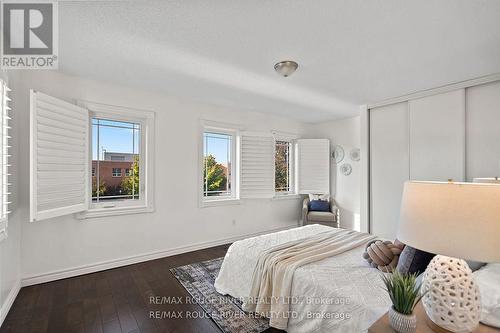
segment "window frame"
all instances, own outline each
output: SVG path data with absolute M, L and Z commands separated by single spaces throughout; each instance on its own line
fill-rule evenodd
M 240 204 L 239 189 L 239 173 L 240 157 L 239 148 L 240 136 L 239 129 L 233 125 L 210 122 L 202 122 L 200 127 L 199 142 L 199 160 L 198 164 L 199 184 L 199 208 L 223 205 Z M 204 165 L 204 136 L 205 132 L 212 132 L 218 134 L 230 135 L 232 139 L 230 156 L 231 166 L 231 195 L 223 197 L 204 197 Z
M 88 109 L 89 113 L 89 165 L 92 165 L 92 118 L 96 118 L 119 121 L 138 123 L 140 126 L 140 135 L 139 158 L 140 162 L 139 171 L 139 195 L 141 199 L 138 202 L 133 200 L 120 202 L 113 202 L 93 203 L 90 197 L 88 210 L 77 215 L 81 219 L 89 218 L 128 214 L 154 212 L 154 155 L 155 111 L 150 111 L 83 101 L 78 101 L 78 105 L 82 106 Z M 92 182 L 89 182 L 89 193 L 92 194 Z M 89 170 L 90 177 L 92 172 L 92 166 Z
M 294 193 L 294 187 L 293 180 L 294 182 L 293 171 L 294 171 L 293 164 L 294 159 L 293 148 L 293 142 L 289 140 L 284 140 L 274 139 L 274 178 L 275 176 L 274 188 L 275 196 L 280 196 L 292 194 Z M 276 186 L 276 147 L 279 142 L 285 142 L 288 146 L 288 191 L 277 191 Z
M 298 161 L 297 160 L 297 142 L 298 136 L 292 135 L 278 134 L 275 132 L 273 132 L 274 136 L 274 153 L 273 157 L 274 161 L 274 176 L 276 176 L 276 146 L 277 142 L 287 142 L 290 144 L 289 155 L 289 191 L 276 191 L 275 180 L 274 181 L 274 199 L 284 199 L 288 198 L 292 199 L 300 197 L 297 190 L 298 189 L 297 182 L 298 179 L 297 174 L 298 167 L 297 166 Z

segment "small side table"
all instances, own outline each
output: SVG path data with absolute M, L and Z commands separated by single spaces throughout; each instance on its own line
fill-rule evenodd
M 444 330 L 437 328 L 434 330 L 428 323 L 429 320 L 422 306 L 420 301 L 415 308 L 415 312 L 417 319 L 417 326 L 416 333 L 437 333 L 444 332 Z M 389 323 L 387 312 L 373 324 L 368 330 L 369 333 L 397 333 L 392 328 Z M 495 328 L 481 324 L 480 324 L 476 330 L 472 333 L 499 333 L 500 329 Z

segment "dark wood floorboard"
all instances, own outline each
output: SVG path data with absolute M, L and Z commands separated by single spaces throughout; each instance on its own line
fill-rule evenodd
M 128 266 L 43 284 L 22 288 L 1 328 L 0 333 L 175 333 L 220 333 L 220 330 L 214 322 L 208 318 L 186 319 L 188 318 L 155 319 L 150 317 L 150 311 L 164 311 L 172 313 L 186 313 L 187 311 L 203 313 L 201 307 L 195 304 L 151 304 L 150 296 L 165 296 L 187 298 L 189 294 L 168 270 L 172 268 L 192 263 L 224 256 L 229 245 L 215 247 Z M 282 331 L 270 329 L 265 333 L 274 333 Z

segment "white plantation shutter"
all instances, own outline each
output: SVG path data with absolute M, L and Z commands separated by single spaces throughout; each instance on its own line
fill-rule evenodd
M 0 240 L 4 239 L 7 235 L 8 210 L 9 198 L 8 167 L 9 167 L 8 160 L 9 141 L 10 137 L 8 132 L 10 128 L 8 123 L 10 119 L 9 114 L 10 109 L 8 105 L 9 100 L 8 93 L 10 90 L 3 81 L 0 81 L 0 107 L 1 111 L 0 118 Z
M 250 133 L 249 132 L 241 134 L 241 159 L 240 176 L 240 198 L 269 198 L 274 196 L 274 140 L 272 136 L 264 133 Z
M 330 144 L 328 139 L 302 139 L 297 140 L 298 146 L 298 178 L 299 194 L 320 194 L 329 193 L 330 177 Z
M 39 92 L 31 91 L 31 140 L 30 145 L 31 161 L 31 169 L 30 190 L 31 194 L 30 207 L 30 222 L 83 211 L 88 209 L 89 189 L 89 115 L 86 109 Z

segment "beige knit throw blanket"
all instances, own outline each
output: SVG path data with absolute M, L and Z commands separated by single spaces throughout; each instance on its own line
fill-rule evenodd
M 291 288 L 294 271 L 301 266 L 321 260 L 325 258 L 337 255 L 355 248 L 376 237 L 368 234 L 349 230 L 340 230 L 336 229 L 302 239 L 281 244 L 264 251 L 259 257 L 253 275 L 250 297 L 245 303 L 244 310 L 248 312 L 255 312 L 262 316 L 270 317 L 270 326 L 283 330 L 287 329 L 290 302 L 296 301 L 291 298 Z

